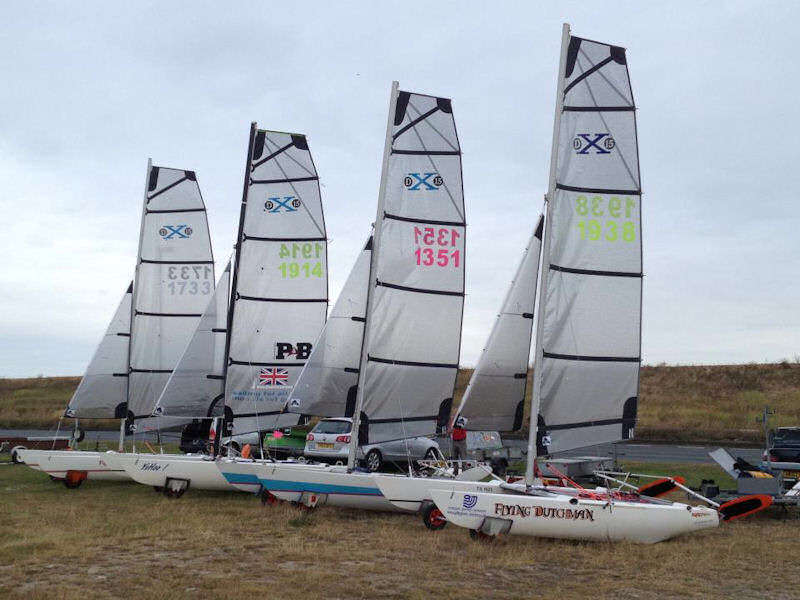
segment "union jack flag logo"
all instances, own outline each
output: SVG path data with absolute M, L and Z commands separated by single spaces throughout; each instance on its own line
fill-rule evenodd
M 289 377 L 288 373 L 288 369 L 282 368 L 261 368 L 258 380 L 258 387 L 271 386 L 283 386 L 288 385 L 288 381 Z

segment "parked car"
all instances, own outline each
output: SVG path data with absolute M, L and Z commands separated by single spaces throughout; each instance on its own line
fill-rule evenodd
M 423 436 L 373 444 L 360 445 L 357 457 L 371 472 L 379 471 L 385 463 L 398 462 L 405 462 L 409 460 L 436 459 L 440 456 L 439 446 L 435 440 Z M 351 439 L 352 418 L 327 418 L 319 421 L 306 437 L 304 452 L 306 457 L 335 462 L 339 460 L 343 463 L 347 461 Z
M 766 459 L 770 462 L 800 462 L 800 427 L 779 427 L 772 431 L 770 446 L 767 451 Z
M 800 427 L 778 427 L 770 433 L 770 444 L 764 455 L 765 466 L 773 471 L 779 470 L 783 472 L 784 481 L 788 483 L 800 480 Z
M 294 427 L 287 427 L 280 430 L 269 432 L 264 436 L 263 445 L 270 456 L 280 459 L 303 456 L 305 447 L 306 437 L 310 428 L 306 425 L 301 425 Z

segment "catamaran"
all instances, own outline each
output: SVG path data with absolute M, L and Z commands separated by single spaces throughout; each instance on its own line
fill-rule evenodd
M 642 493 L 618 474 L 599 473 L 608 487 L 587 490 L 563 477 L 560 485 L 544 485 L 535 470 L 535 456 L 632 437 L 636 419 L 641 341 L 641 292 L 642 286 L 640 185 L 634 104 L 624 48 L 572 36 L 566 24 L 563 33 L 548 192 L 545 199 L 545 221 L 536 316 L 533 395 L 525 482 L 499 484 L 494 490 L 477 483 L 472 489 L 450 489 L 436 481 L 427 489 L 445 520 L 469 529 L 474 537 L 514 534 L 600 541 L 658 542 L 685 533 L 717 526 L 721 520 L 739 518 L 770 505 L 768 496 L 749 496 L 721 506 L 688 490 L 679 479 L 666 479 L 653 487 L 661 492 L 679 487 L 710 505 L 696 506 L 663 500 Z
M 135 275 L 65 412 L 65 418 L 78 418 L 120 419 L 120 452 L 123 448 L 125 435 L 152 424 L 152 408 L 198 322 L 207 298 L 213 293 L 214 265 L 205 207 L 194 172 L 155 166 L 148 160 L 143 210 Z M 111 464 L 106 453 L 86 451 L 25 450 L 19 456 L 27 465 L 64 481 L 66 487 L 77 487 L 85 479 L 128 480 L 125 471 Z
M 297 424 L 301 417 L 284 409 L 327 315 L 327 238 L 317 174 L 305 135 L 261 130 L 253 123 L 251 127 L 235 257 L 232 270 L 226 269 L 194 337 L 158 401 L 154 413 L 163 419 L 184 418 L 205 420 L 207 426 L 213 416 L 220 416 L 224 425 L 216 440 L 218 446 L 223 434 L 233 446 L 238 438 L 259 437 L 263 431 Z M 214 464 L 217 453 L 203 454 L 129 454 L 112 457 L 136 482 L 162 489 L 168 497 L 179 497 L 188 489 L 259 491 L 260 484 L 254 477 L 234 488 L 226 480 Z
M 400 91 L 396 82 L 392 87 L 376 220 L 369 261 L 358 262 L 348 283 L 355 282 L 366 274 L 363 317 L 350 307 L 318 343 L 299 385 L 289 403 L 290 412 L 328 416 L 349 416 L 354 419 L 347 465 L 312 465 L 289 461 L 263 463 L 223 459 L 217 463 L 224 476 L 234 484 L 255 476 L 265 491 L 275 497 L 314 506 L 324 504 L 379 510 L 404 510 L 390 503 L 379 491 L 371 474 L 356 467 L 358 445 L 434 434 L 448 425 L 458 365 L 464 293 L 464 252 L 465 220 L 461 173 L 461 155 L 450 99 Z

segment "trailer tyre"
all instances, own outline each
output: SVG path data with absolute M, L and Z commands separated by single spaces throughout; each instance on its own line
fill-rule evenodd
M 422 511 L 422 518 L 423 522 L 428 529 L 434 531 L 438 531 L 444 528 L 447 524 L 446 519 L 438 507 L 435 504 L 431 503 L 425 506 Z
M 27 448 L 24 446 L 15 446 L 11 451 L 11 459 L 13 464 L 19 464 L 23 462 L 19 456 L 18 453 L 19 450 L 24 450 Z

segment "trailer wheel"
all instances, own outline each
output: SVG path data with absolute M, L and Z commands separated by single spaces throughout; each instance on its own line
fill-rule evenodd
M 278 504 L 280 500 L 274 495 L 266 489 L 262 489 L 259 495 L 261 502 L 261 504 L 265 506 L 268 505 L 272 506 Z
M 153 486 L 153 490 L 157 493 L 163 493 L 164 489 L 163 486 Z
M 11 459 L 12 463 L 17 464 L 19 464 L 23 462 L 19 457 L 18 452 L 19 450 L 23 450 L 27 448 L 24 446 L 15 446 L 11 451 Z
M 423 523 L 429 530 L 436 531 L 443 529 L 447 525 L 447 521 L 440 509 L 435 504 L 431 503 L 423 507 L 422 516 Z
M 83 480 L 87 478 L 87 473 L 84 471 L 68 470 L 65 477 L 62 481 L 64 485 L 69 489 L 77 489 L 82 484 Z
M 495 537 L 478 530 L 470 529 L 469 532 L 470 538 L 473 540 L 485 542 L 491 542 Z

